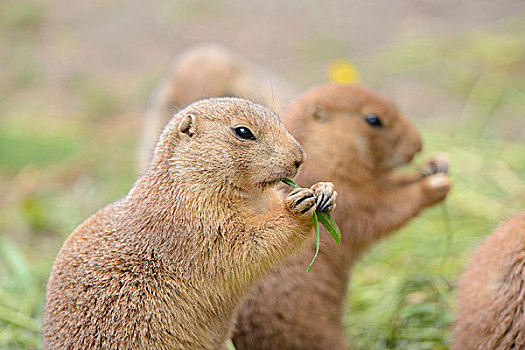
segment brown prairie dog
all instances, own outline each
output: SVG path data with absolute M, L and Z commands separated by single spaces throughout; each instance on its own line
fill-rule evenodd
M 336 246 L 326 232 L 321 232 L 321 245 L 320 254 L 309 274 L 305 269 L 315 249 L 313 240 L 255 288 L 240 308 L 233 340 L 237 350 L 252 349 L 348 349 L 341 318 L 352 265 L 371 244 L 404 225 L 424 208 L 443 201 L 449 191 L 450 183 L 447 177 L 448 163 L 444 157 L 438 157 L 427 162 L 419 172 L 401 175 L 394 172 L 396 167 L 409 163 L 423 146 L 414 127 L 393 104 L 363 86 L 326 84 L 314 88 L 299 97 L 282 115 L 283 122 L 304 148 L 309 156 L 297 180 L 299 184 L 326 178 L 333 182 L 338 190 L 338 205 L 333 215 L 343 234 L 341 246 Z
M 525 212 L 521 212 L 504 223 L 491 234 L 477 250 L 459 281 L 458 298 L 459 312 L 454 328 L 451 348 L 456 350 L 515 349 L 525 349 Z
M 279 112 L 284 104 L 294 98 L 297 94 L 297 90 L 284 79 L 277 74 L 252 62 L 218 43 L 209 43 L 194 46 L 187 49 L 177 56 L 169 72 L 160 82 L 152 95 L 145 116 L 144 124 L 139 151 L 138 168 L 141 173 L 149 163 L 152 152 L 159 134 L 164 126 L 171 117 L 174 111 L 202 98 L 235 96 L 242 97 L 269 107 L 275 111 Z
M 67 239 L 57 257 L 48 282 L 43 328 L 44 349 L 221 349 L 230 334 L 236 308 L 251 286 L 268 270 L 298 249 L 311 234 L 311 215 L 314 210 L 332 210 L 335 194 L 331 183 L 318 183 L 310 189 L 295 189 L 283 199 L 274 187 L 282 178 L 294 176 L 304 158 L 303 149 L 285 129 L 274 114 L 265 108 L 242 99 L 223 98 L 199 101 L 178 113 L 168 124 L 162 133 L 149 168 L 137 181 L 126 196 L 99 211 L 79 226 Z M 329 204 L 318 207 L 316 202 L 327 195 Z

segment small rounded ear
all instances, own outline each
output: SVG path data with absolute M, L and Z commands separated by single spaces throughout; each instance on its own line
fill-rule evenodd
M 322 123 L 328 121 L 330 118 L 330 116 L 323 107 L 319 106 L 315 106 L 313 109 L 312 118 L 317 121 Z
M 191 137 L 196 133 L 195 116 L 192 114 L 186 114 L 182 119 L 180 123 L 179 124 L 178 128 L 180 132 L 187 135 Z

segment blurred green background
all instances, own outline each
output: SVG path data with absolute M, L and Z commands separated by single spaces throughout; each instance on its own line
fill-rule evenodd
M 146 99 L 176 53 L 188 45 L 206 41 L 220 41 L 254 61 L 271 68 L 303 89 L 325 81 L 328 63 L 338 58 L 350 61 L 359 69 L 363 82 L 393 99 L 416 124 L 424 137 L 426 155 L 439 151 L 449 153 L 454 186 L 446 203 L 426 211 L 398 233 L 376 245 L 355 267 L 345 318 L 348 334 L 356 349 L 448 349 L 449 327 L 455 312 L 454 283 L 478 243 L 504 219 L 525 208 L 525 3 L 518 1 L 318 1 L 210 1 L 198 0 L 144 2 L 140 1 L 102 0 L 85 2 L 1 0 L 0 11 L 0 349 L 33 349 L 41 347 L 39 330 L 47 275 L 64 238 L 81 222 L 100 207 L 125 194 L 135 180 L 136 153 Z

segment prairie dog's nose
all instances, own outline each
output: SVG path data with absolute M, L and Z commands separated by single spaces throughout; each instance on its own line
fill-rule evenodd
M 408 149 L 410 153 L 407 156 L 407 162 L 411 162 L 416 155 L 418 153 L 422 151 L 423 146 L 422 142 L 420 138 L 417 138 L 417 139 L 413 141 L 410 147 L 410 149 Z
M 421 139 L 418 138 L 416 142 L 416 153 L 417 153 L 421 152 L 423 148 L 423 144 L 421 140 Z
M 417 153 L 422 151 L 423 147 L 423 143 L 419 134 L 417 130 L 414 125 L 409 122 L 405 117 L 400 120 L 402 121 L 401 125 L 404 126 L 404 136 L 401 143 L 403 148 L 407 151 L 411 153 L 413 158 Z
M 306 158 L 306 156 L 302 147 L 296 141 L 296 144 L 293 151 L 293 160 L 295 168 L 298 169 L 304 162 Z

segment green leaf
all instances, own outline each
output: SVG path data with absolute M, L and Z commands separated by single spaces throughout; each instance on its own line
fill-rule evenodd
M 281 181 L 284 183 L 290 186 L 295 188 L 299 188 L 300 187 L 291 180 L 286 178 L 285 178 Z
M 342 236 L 340 230 L 332 216 L 329 213 L 325 212 L 317 212 L 318 219 L 332 237 L 336 244 L 340 244 Z
M 310 264 L 307 269 L 307 272 L 309 272 L 318 254 L 320 245 L 320 241 L 319 224 L 317 215 L 314 211 L 312 218 L 313 223 L 315 232 L 316 242 L 316 251 L 314 256 Z
M 228 339 L 227 344 L 226 342 L 226 346 L 227 350 L 236 350 L 236 349 L 231 339 Z

